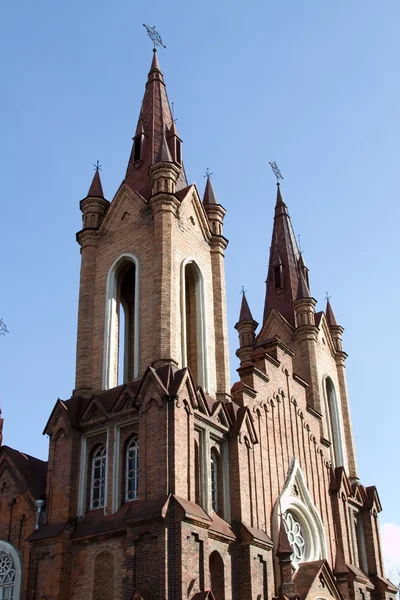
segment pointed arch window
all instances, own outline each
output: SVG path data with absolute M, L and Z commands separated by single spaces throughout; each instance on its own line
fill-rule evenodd
M 126 451 L 126 486 L 125 497 L 126 501 L 138 500 L 139 484 L 139 436 L 133 436 L 128 444 Z
M 218 482 L 219 474 L 218 463 L 218 459 L 215 452 L 212 449 L 211 454 L 211 493 L 212 509 L 214 512 L 218 512 Z
M 331 378 L 326 376 L 324 384 L 325 407 L 327 431 L 329 440 L 332 444 L 332 460 L 336 466 L 344 466 L 343 438 L 342 436 L 341 423 L 339 409 L 335 387 Z
M 274 285 L 275 289 L 279 289 L 283 287 L 283 275 L 282 264 L 278 264 L 280 265 L 276 265 L 273 269 L 274 279 Z
M 98 445 L 93 451 L 91 461 L 91 476 L 90 499 L 90 509 L 94 509 L 103 508 L 105 505 L 106 479 L 106 448 L 102 445 Z
M 107 280 L 105 327 L 103 380 L 103 389 L 109 389 L 123 383 L 127 383 L 138 377 L 139 364 L 139 263 L 137 258 L 130 254 L 124 254 L 114 263 L 109 272 Z
M 140 134 L 134 137 L 133 148 L 133 162 L 136 162 L 142 159 L 142 154 L 143 134 Z
M 196 262 L 188 258 L 182 265 L 182 358 L 183 366 L 189 366 L 196 384 L 202 386 L 206 392 L 208 388 L 207 353 L 205 312 L 204 283 L 202 274 Z

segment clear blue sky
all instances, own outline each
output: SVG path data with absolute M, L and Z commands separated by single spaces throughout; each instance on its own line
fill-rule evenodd
M 156 24 L 169 47 L 159 55 L 170 98 L 174 103 L 188 177 L 203 190 L 205 168 L 211 167 L 216 195 L 227 210 L 225 233 L 230 240 L 226 255 L 229 327 L 233 372 L 237 365 L 234 355 L 241 286 L 245 285 L 254 318 L 261 319 L 276 187 L 267 161 L 277 160 L 285 177 L 282 189 L 310 271 L 312 292 L 322 310 L 327 290 L 338 320 L 345 328 L 344 346 L 348 354 L 348 380 L 361 481 L 367 485 L 376 484 L 384 507 L 382 521 L 399 523 L 400 480 L 398 475 L 400 406 L 397 379 L 400 292 L 398 254 L 400 132 L 399 107 L 400 3 L 396 0 L 335 0 L 252 0 L 240 3 L 205 0 L 199 3 L 154 0 L 142 9 L 135 1 L 73 0 L 66 2 L 19 0 L 1 6 L 0 41 L 2 88 L 0 96 L 1 276 L 0 312 L 11 333 L 0 340 L 0 398 L 4 414 L 4 443 L 46 459 L 47 439 L 40 435 L 57 397 L 68 398 L 73 388 L 78 284 L 80 257 L 74 234 L 80 227 L 79 200 L 86 195 L 97 158 L 103 165 L 102 178 L 106 196 L 111 199 L 123 178 L 152 54 L 142 23 Z

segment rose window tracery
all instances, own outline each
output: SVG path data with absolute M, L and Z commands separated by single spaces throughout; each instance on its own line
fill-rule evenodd
M 283 517 L 284 524 L 288 539 L 293 551 L 291 558 L 292 562 L 297 564 L 303 561 L 305 557 L 306 551 L 306 543 L 305 539 L 300 522 L 297 519 L 293 513 L 288 511 Z
M 4 552 L 0 552 L 0 597 L 5 600 L 6 599 L 13 599 L 13 594 L 16 571 L 15 570 L 13 561 L 10 555 Z

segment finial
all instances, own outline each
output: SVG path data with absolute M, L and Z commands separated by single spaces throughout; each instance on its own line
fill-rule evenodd
M 277 185 L 279 185 L 279 180 L 283 180 L 283 177 L 279 168 L 276 162 L 277 161 L 269 161 L 269 165 L 270 165 L 273 172 L 277 180 Z
M 96 163 L 96 164 L 92 165 L 94 166 L 94 170 L 97 172 L 103 170 L 101 169 L 102 165 L 99 163 L 98 159 Z
M 212 171 L 210 174 L 208 166 L 205 173 L 206 174 L 202 177 L 207 177 L 207 179 L 210 179 L 213 174 Z
M 301 241 L 300 234 L 298 234 L 298 240 L 299 254 L 302 255 L 303 251 L 301 247 Z
M 177 123 L 175 122 L 179 119 L 175 119 L 174 116 L 174 102 L 171 102 L 172 112 L 172 119 L 173 123 Z
M 152 51 L 156 52 L 157 47 L 159 47 L 166 48 L 160 35 L 157 31 L 155 26 L 150 26 L 147 24 L 143 24 L 143 25 L 146 29 L 148 35 L 152 41 L 154 46 Z
M 246 295 L 247 291 L 247 289 L 246 291 L 243 285 L 242 286 L 241 291 L 240 293 L 244 296 Z
M 328 292 L 326 292 L 325 300 L 328 301 L 330 300 L 331 296 L 328 295 Z

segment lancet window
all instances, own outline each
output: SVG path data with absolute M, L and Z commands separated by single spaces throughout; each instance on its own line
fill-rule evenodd
M 339 408 L 335 387 L 330 377 L 326 377 L 324 383 L 326 423 L 327 427 L 328 437 L 332 444 L 332 459 L 336 466 L 343 466 L 344 464 L 343 444 Z
M 182 353 L 184 366 L 189 366 L 196 384 L 202 386 L 206 391 L 208 386 L 207 375 L 207 356 L 205 315 L 204 288 L 203 278 L 200 270 L 194 261 L 188 261 L 183 264 L 182 285 L 183 306 L 182 315 Z
M 90 509 L 95 509 L 105 507 L 106 473 L 106 449 L 104 445 L 99 445 L 93 450 L 91 461 L 91 476 L 90 499 Z
M 104 355 L 103 388 L 108 389 L 133 380 L 138 376 L 139 319 L 138 272 L 138 260 L 132 255 L 125 254 L 116 261 L 110 270 L 107 282 L 106 311 Z
M 128 444 L 126 451 L 126 488 L 125 497 L 126 501 L 137 500 L 139 491 L 139 438 L 136 434 Z

